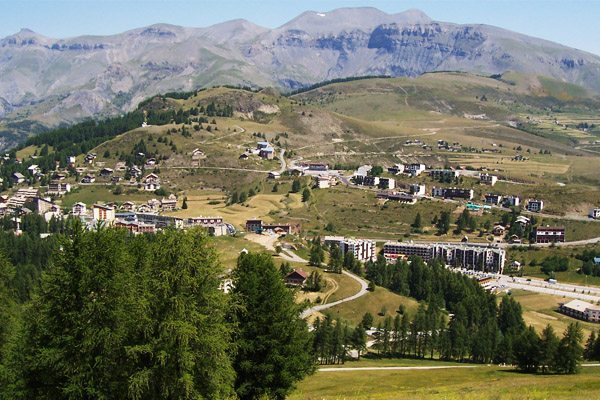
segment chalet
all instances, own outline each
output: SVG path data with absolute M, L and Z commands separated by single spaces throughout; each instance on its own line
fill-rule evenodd
M 116 184 L 122 181 L 123 178 L 120 176 L 116 176 L 116 175 L 111 177 L 111 183 Z
M 569 316 L 579 319 L 591 322 L 600 322 L 600 306 L 579 300 L 573 300 L 567 303 L 560 304 L 559 309 L 560 312 Z
M 77 202 L 79 203 L 75 203 L 72 207 L 71 212 L 74 216 L 82 216 L 86 214 L 87 213 L 86 204 L 81 202 Z
M 259 156 L 264 159 L 270 160 L 274 159 L 275 155 L 275 151 L 273 147 L 269 146 L 266 147 L 262 148 L 261 148 L 259 152 Z
M 123 203 L 122 203 L 120 207 L 120 210 L 125 211 L 135 211 L 135 203 L 131 201 L 127 201 Z
M 540 212 L 543 210 L 544 204 L 542 200 L 533 199 L 529 199 L 526 206 L 526 209 L 531 212 Z
M 29 166 L 27 169 L 28 170 L 30 174 L 34 176 L 39 174 L 40 172 L 41 174 L 41 170 L 39 166 L 34 164 L 34 165 Z
M 11 178 L 13 182 L 13 183 L 18 184 L 25 182 L 25 176 L 22 174 L 18 172 L 16 172 L 11 175 Z
M 600 208 L 595 208 L 590 211 L 590 217 L 594 219 L 600 219 Z
M 485 195 L 485 203 L 489 204 L 498 205 L 500 204 L 502 200 L 502 196 L 498 194 L 495 194 L 489 193 Z
M 100 171 L 99 175 L 103 177 L 108 177 L 114 174 L 114 170 L 110 168 L 102 168 Z
M 307 273 L 301 269 L 294 269 L 294 270 L 287 275 L 286 275 L 284 279 L 286 284 L 288 285 L 295 286 L 303 286 L 306 281 L 308 277 Z
M 35 188 L 30 187 L 28 188 L 24 188 L 18 189 L 14 196 L 13 197 L 21 198 L 25 200 L 25 202 L 30 202 L 34 200 L 35 198 L 39 197 L 39 190 Z
M 130 167 L 128 171 L 130 176 L 136 178 L 137 178 L 141 177 L 142 173 L 142 169 L 141 169 L 135 165 L 134 165 Z
M 453 198 L 460 198 L 470 200 L 472 200 L 475 192 L 471 189 L 458 188 L 454 187 L 450 188 L 439 188 L 433 187 L 432 190 L 432 197 Z
M 152 167 L 156 165 L 157 164 L 157 160 L 154 158 L 150 158 L 146 160 L 145 166 L 148 167 Z
M 491 175 L 486 173 L 482 173 L 481 175 L 480 173 L 479 179 L 481 184 L 485 184 L 487 185 L 494 186 L 498 179 L 498 177 L 494 175 Z
M 114 226 L 117 228 L 127 229 L 131 233 L 135 235 L 142 234 L 152 234 L 156 233 L 156 226 L 152 224 L 149 224 L 137 221 L 128 221 L 118 219 L 120 220 L 116 220 Z
M 94 175 L 88 174 L 86 175 L 85 175 L 81 181 L 81 183 L 86 184 L 94 183 L 96 179 Z
M 391 178 L 388 178 L 383 177 L 379 178 L 379 185 L 378 183 L 379 188 L 384 189 L 390 189 L 390 190 L 395 188 L 395 179 Z
M 278 179 L 282 176 L 281 175 L 278 171 L 272 171 L 268 173 L 268 178 L 271 179 Z
M 242 153 L 239 157 L 240 160 L 247 160 L 249 157 L 247 153 Z
M 425 164 L 416 163 L 412 163 L 404 166 L 404 173 L 414 176 L 417 176 L 424 172 L 426 168 Z
M 199 160 L 203 158 L 205 158 L 205 153 L 201 150 L 198 148 L 196 148 L 191 152 L 192 160 Z
M 67 159 L 67 164 L 71 167 L 73 167 L 75 165 L 76 161 L 76 157 L 74 156 L 68 156 Z
M 541 226 L 536 228 L 534 234 L 536 244 L 537 243 L 548 243 L 565 242 L 565 227 L 560 227 Z
M 388 172 L 395 175 L 398 175 L 404 172 L 404 168 L 405 168 L 404 164 L 394 164 L 393 166 L 389 167 L 388 168 Z
M 57 180 L 54 180 L 49 183 L 48 188 L 47 194 L 53 196 L 61 196 L 71 191 L 71 186 L 69 183 L 65 183 Z
M 66 179 L 67 177 L 67 175 L 63 173 L 57 173 L 59 172 L 52 174 L 52 179 L 58 181 L 62 181 Z
M 153 211 L 157 211 L 160 209 L 161 203 L 159 200 L 152 198 L 154 199 L 149 199 L 147 202 L 147 206 Z
M 145 191 L 154 191 L 160 189 L 160 179 L 157 174 L 152 173 L 143 178 L 142 183 Z
M 163 198 L 162 200 L 161 198 L 161 207 L 160 205 L 161 210 L 166 211 L 172 211 L 176 209 L 177 205 L 177 199 L 175 195 L 171 194 L 167 199 Z
M 92 164 L 95 160 L 97 158 L 97 154 L 95 153 L 89 153 L 85 155 L 84 162 L 88 164 Z
M 315 177 L 315 188 L 324 189 L 328 188 L 331 186 L 331 182 L 329 177 L 320 175 Z
M 504 196 L 502 202 L 503 206 L 508 208 L 513 207 L 518 207 L 520 204 L 520 197 L 516 196 Z
M 98 221 L 102 221 L 111 222 L 115 220 L 115 209 L 106 205 L 94 204 L 93 207 L 93 216 L 94 220 Z
M 115 170 L 118 171 L 125 171 L 127 169 L 126 164 L 125 162 L 117 162 L 115 166 Z
M 506 228 L 502 225 L 497 225 L 495 226 L 494 226 L 492 231 L 493 235 L 497 236 L 501 236 L 505 234 Z
M 411 184 L 409 187 L 409 193 L 413 195 L 421 197 L 421 196 L 425 196 L 426 192 L 426 186 L 421 184 Z

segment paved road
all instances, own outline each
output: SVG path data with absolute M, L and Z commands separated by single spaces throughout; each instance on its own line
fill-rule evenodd
M 281 149 L 278 157 L 281 165 L 279 171 L 281 174 L 285 171 L 287 167 L 286 162 L 284 157 L 285 151 L 284 149 Z
M 343 271 L 343 275 L 344 274 L 350 277 L 355 280 L 361 285 L 361 289 L 357 293 L 353 295 L 331 303 L 317 305 L 312 307 L 305 310 L 301 313 L 302 318 L 306 318 L 312 314 L 335 306 L 341 304 L 345 302 L 351 301 L 363 296 L 368 293 L 368 282 L 365 280 L 347 271 Z

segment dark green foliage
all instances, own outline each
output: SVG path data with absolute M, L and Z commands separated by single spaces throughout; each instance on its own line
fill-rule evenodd
M 184 197 L 182 205 L 182 209 L 188 209 L 187 201 L 187 197 Z
M 338 245 L 332 244 L 329 250 L 328 270 L 342 274 L 342 270 L 344 258 L 342 252 L 342 251 Z
M 321 243 L 320 237 L 315 237 L 311 244 L 309 264 L 313 266 L 321 266 L 324 260 L 324 251 L 323 247 Z
M 295 303 L 293 292 L 286 288 L 274 264 L 270 255 L 249 253 L 240 256 L 237 267 L 233 273 L 234 287 L 232 295 L 236 305 L 233 318 L 238 327 L 235 338 L 238 348 L 234 363 L 237 376 L 235 386 L 239 399 L 256 399 L 261 397 L 279 399 L 284 399 L 293 388 L 295 383 L 314 370 L 311 339 L 306 323 L 299 317 L 302 306 Z
M 447 234 L 450 228 L 450 223 L 451 215 L 449 211 L 442 211 L 439 218 L 437 220 L 435 224 L 438 231 L 438 234 Z
M 299 179 L 294 179 L 292 183 L 291 191 L 292 193 L 296 193 L 300 192 L 301 187 L 301 183 Z
M 320 291 L 323 287 L 323 281 L 321 273 L 317 271 L 312 271 L 308 277 L 304 286 L 305 290 L 316 292 Z
M 587 360 L 600 361 L 600 334 L 592 332 L 587 340 L 584 352 L 584 358 Z
M 200 231 L 181 232 L 169 231 L 153 236 L 132 237 L 123 230 L 110 230 L 94 232 L 75 231 L 71 236 L 61 241 L 62 250 L 54 255 L 53 263 L 44 274 L 41 288 L 27 308 L 10 362 L 16 378 L 6 389 L 10 398 L 66 399 L 71 398 L 111 398 L 158 399 L 227 398 L 232 394 L 233 372 L 228 356 L 230 328 L 225 323 L 226 303 L 224 295 L 218 290 L 220 269 L 217 264 L 215 252 L 207 244 L 207 237 Z
M 302 200 L 303 202 L 307 202 L 310 200 L 311 196 L 311 192 L 309 188 L 308 187 L 304 189 L 302 193 Z
M 381 166 L 373 166 L 369 172 L 368 174 L 371 176 L 380 176 L 384 171 L 383 167 Z
M 567 271 L 569 266 L 569 262 L 568 258 L 556 255 L 545 258 L 541 265 L 541 271 L 546 274 L 550 274 L 556 272 Z

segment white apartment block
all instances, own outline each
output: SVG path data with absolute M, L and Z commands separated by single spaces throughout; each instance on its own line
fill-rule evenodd
M 372 261 L 376 259 L 376 244 L 374 240 L 347 238 L 340 236 L 325 236 L 323 240 L 326 245 L 335 245 L 339 246 L 343 254 L 345 254 L 349 252 L 353 254 L 355 258 L 360 261 Z

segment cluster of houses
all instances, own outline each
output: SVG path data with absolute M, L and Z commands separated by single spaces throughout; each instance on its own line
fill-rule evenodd
M 427 261 L 438 259 L 442 260 L 445 264 L 455 267 L 477 270 L 486 272 L 501 273 L 503 272 L 506 256 L 505 252 L 502 248 L 485 245 L 467 244 L 462 243 L 458 244 L 446 243 L 422 243 L 389 241 L 384 244 L 383 249 L 383 254 L 387 262 L 392 263 L 399 259 L 404 259 L 414 256 L 418 256 Z
M 247 232 L 258 233 L 258 234 L 267 233 L 273 233 L 278 235 L 295 234 L 299 233 L 301 228 L 300 224 L 278 223 L 268 223 L 260 219 L 250 219 L 246 221 L 245 227 Z
M 235 228 L 230 224 L 224 222 L 223 218 L 219 216 L 211 217 L 206 217 L 202 216 L 196 217 L 183 218 L 159 214 L 148 210 L 142 205 L 136 208 L 131 208 L 131 202 L 126 202 L 118 208 L 113 204 L 94 204 L 89 211 L 84 203 L 78 203 L 74 205 L 71 212 L 73 216 L 78 216 L 90 229 L 94 229 L 98 224 L 119 228 L 124 228 L 134 234 L 151 233 L 155 233 L 160 229 L 168 228 L 183 229 L 199 226 L 207 229 L 209 233 L 214 236 L 219 236 L 231 234 L 235 234 Z
M 257 143 L 257 148 L 247 148 L 244 153 L 239 156 L 239 159 L 243 160 L 247 160 L 250 155 L 256 155 L 262 158 L 267 160 L 271 160 L 275 158 L 275 150 L 273 146 L 267 141 L 261 141 Z
M 323 241 L 326 245 L 330 246 L 334 245 L 339 247 L 343 254 L 352 253 L 355 259 L 363 262 L 368 261 L 374 261 L 377 257 L 375 240 L 348 238 L 340 236 L 325 236 Z

